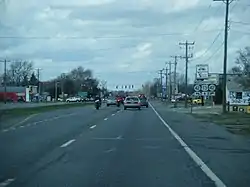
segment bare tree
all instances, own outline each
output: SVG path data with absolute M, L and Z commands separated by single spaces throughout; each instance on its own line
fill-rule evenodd
M 240 76 L 236 76 L 235 79 L 236 81 L 244 87 L 248 89 L 250 88 L 250 47 L 245 47 L 245 49 L 243 50 L 239 50 L 238 53 L 238 57 L 237 57 L 235 62 L 236 64 L 236 66 L 231 69 L 231 72 L 237 74 L 241 75 Z
M 33 62 L 23 61 L 19 60 L 21 61 L 15 61 L 11 63 L 9 68 L 7 72 L 7 79 L 8 85 L 17 86 L 21 86 L 23 81 L 32 74 L 33 66 Z

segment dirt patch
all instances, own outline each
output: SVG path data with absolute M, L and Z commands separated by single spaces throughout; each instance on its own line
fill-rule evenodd
M 189 114 L 191 115 L 197 119 L 202 122 L 208 122 L 216 124 L 225 126 L 228 131 L 235 134 L 248 135 L 250 135 L 250 114 L 240 113 L 235 113 L 231 112 L 233 113 L 221 114 L 197 114 L 199 113 L 193 114 Z

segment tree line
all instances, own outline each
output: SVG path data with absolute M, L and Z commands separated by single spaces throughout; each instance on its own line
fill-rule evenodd
M 33 62 L 20 60 L 18 61 L 12 61 L 7 69 L 6 74 L 6 86 L 27 86 L 31 85 L 36 86 L 40 86 L 42 92 L 47 92 L 54 97 L 55 93 L 55 87 L 57 87 L 57 93 L 60 94 L 63 92 L 69 95 L 75 95 L 79 92 L 87 92 L 92 95 L 99 93 L 100 89 L 98 88 L 99 82 L 93 75 L 92 71 L 88 69 L 84 69 L 84 68 L 80 66 L 75 68 L 68 73 L 63 73 L 59 75 L 54 79 L 43 82 L 39 82 L 37 73 L 35 73 L 34 66 Z M 1 86 L 4 86 L 4 73 L 0 77 L 1 82 Z

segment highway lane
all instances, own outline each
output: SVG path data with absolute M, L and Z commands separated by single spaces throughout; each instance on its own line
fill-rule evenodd
M 49 148 L 49 144 L 42 148 L 37 145 L 37 141 L 30 143 L 42 151 L 37 157 L 32 164 L 22 165 L 22 169 L 17 172 L 6 181 L 10 187 L 16 187 L 52 186 L 57 187 L 66 186 L 83 187 L 81 186 L 100 187 L 110 186 L 129 187 L 144 187 L 163 186 L 174 187 L 178 186 L 207 187 L 213 187 L 215 185 L 196 164 L 185 151 L 183 148 L 158 118 L 151 108 L 139 110 L 129 110 L 117 112 L 113 111 L 107 116 L 99 114 L 100 118 L 93 123 L 88 123 L 88 128 L 79 128 L 74 123 L 78 124 L 73 117 L 69 117 L 68 121 L 64 120 L 60 123 L 66 128 L 75 132 L 58 141 L 52 138 L 56 133 L 55 129 L 52 133 L 42 133 L 49 131 L 49 128 L 39 133 L 46 139 L 50 139 L 50 144 L 54 144 L 53 149 Z M 71 126 L 64 123 L 71 121 Z M 60 126 L 55 127 L 60 132 Z M 89 118 L 95 119 L 94 115 Z M 36 139 L 35 135 L 32 139 Z
M 0 132 L 0 151 L 1 155 L 0 164 L 0 184 L 7 179 L 15 177 L 19 173 L 24 171 L 28 166 L 33 164 L 59 146 L 70 138 L 75 136 L 85 129 L 89 128 L 89 126 L 95 123 L 99 120 L 103 120 L 106 116 L 110 115 L 118 110 L 118 107 L 102 108 L 99 111 L 95 110 L 93 106 L 87 106 L 85 107 L 73 108 L 64 110 L 52 111 L 48 113 L 44 113 L 36 116 L 36 118 L 26 122 L 20 126 L 18 126 L 5 132 Z

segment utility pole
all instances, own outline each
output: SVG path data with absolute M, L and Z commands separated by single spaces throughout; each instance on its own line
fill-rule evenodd
M 4 83 L 4 102 L 6 105 L 7 101 L 7 62 L 11 62 L 9 61 L 5 59 L 6 60 L 0 60 L 0 62 L 3 62 L 4 64 L 4 81 L 3 79 Z
M 166 65 L 165 74 L 166 88 L 166 92 L 167 94 L 168 86 L 168 72 L 167 63 Z M 166 100 L 167 102 L 167 99 Z
M 174 96 L 176 96 L 177 86 L 177 66 L 178 58 L 181 58 L 181 56 L 174 55 L 176 56 L 172 56 L 170 57 L 174 58 L 174 85 L 175 87 L 174 92 Z
M 39 97 L 41 93 L 41 89 L 40 76 L 40 72 L 41 68 L 37 68 L 37 72 L 38 84 L 38 89 Z
M 4 63 L 4 102 L 6 105 L 7 99 L 7 61 L 5 58 Z
M 167 64 L 169 64 L 169 84 L 170 82 L 169 87 L 169 101 L 171 101 L 172 97 L 172 62 L 171 61 Z
M 189 56 L 188 49 L 189 51 L 189 46 L 192 45 L 194 45 L 195 42 L 190 42 L 186 41 L 185 43 L 180 42 L 179 45 L 185 45 L 185 57 L 181 57 L 184 58 L 185 58 L 186 62 L 185 69 L 185 108 L 187 108 L 188 104 L 187 98 L 188 90 L 188 62 L 189 58 L 192 58 L 192 55 Z
M 57 102 L 57 98 L 58 92 L 57 94 L 58 89 L 57 88 L 58 83 L 59 82 L 55 81 L 55 102 Z
M 159 69 L 160 79 L 160 88 L 161 98 L 163 101 L 163 86 L 162 84 L 163 80 L 162 82 L 163 77 L 162 74 L 163 76 L 163 71 L 164 69 L 160 70 Z
M 226 113 L 227 111 L 227 109 L 226 104 L 227 106 L 226 99 L 226 92 L 227 76 L 227 50 L 228 34 L 228 23 L 229 11 L 229 7 L 230 3 L 234 1 L 235 0 L 212 0 L 215 1 L 223 1 L 226 5 L 225 21 L 224 40 L 224 53 L 223 70 L 223 86 L 222 93 L 223 91 L 222 99 L 223 109 L 223 113 Z

